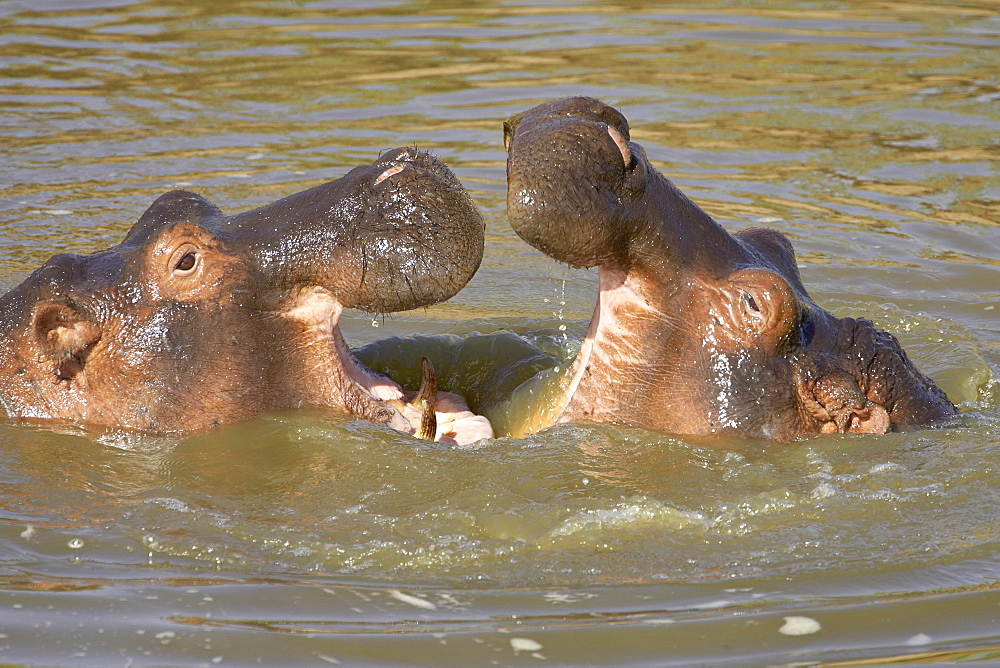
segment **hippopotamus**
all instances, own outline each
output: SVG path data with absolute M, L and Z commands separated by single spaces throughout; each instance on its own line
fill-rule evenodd
M 934 383 L 915 368 L 895 338 L 863 318 L 836 318 L 814 302 L 801 282 L 792 243 L 778 231 L 753 227 L 731 235 L 649 164 L 644 148 L 630 140 L 629 123 L 619 111 L 595 99 L 580 97 L 550 101 L 508 118 L 504 124 L 507 163 L 509 223 L 521 238 L 550 257 L 576 267 L 598 267 L 599 296 L 587 333 L 572 368 L 556 422 L 621 424 L 692 437 L 715 435 L 787 441 L 813 433 L 881 433 L 926 425 L 954 416 L 957 409 Z
M 460 183 L 445 165 L 424 151 L 399 147 L 337 179 L 247 212 L 228 216 L 200 195 L 184 190 L 171 191 L 154 200 L 117 246 L 87 256 L 60 253 L 0 299 L 0 402 L 11 417 L 33 420 L 74 422 L 92 426 L 151 432 L 196 431 L 251 418 L 263 412 L 312 406 L 354 416 L 439 440 L 472 440 L 492 434 L 485 419 L 470 413 L 459 395 L 435 392 L 433 370 L 425 367 L 425 386 L 413 408 L 413 396 L 388 378 L 369 371 L 354 358 L 337 325 L 344 308 L 386 313 L 426 306 L 450 298 L 468 282 L 482 261 L 485 222 Z M 449 426 L 435 430 L 435 407 L 442 413 Z

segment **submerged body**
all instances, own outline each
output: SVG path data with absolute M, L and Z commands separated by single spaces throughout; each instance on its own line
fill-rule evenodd
M 554 258 L 577 267 L 599 267 L 600 294 L 586 338 L 577 357 L 558 421 L 630 425 L 687 435 L 726 433 L 785 441 L 804 434 L 844 432 L 876 433 L 937 422 L 957 412 L 943 392 L 913 366 L 895 338 L 862 319 L 836 318 L 817 305 L 802 286 L 790 241 L 775 230 L 752 228 L 730 235 L 649 164 L 642 148 L 629 140 L 628 122 L 617 110 L 589 97 L 547 102 L 505 122 L 505 142 L 508 148 L 508 214 L 512 226 L 523 239 Z
M 408 395 L 392 380 L 369 371 L 354 359 L 337 325 L 344 307 L 384 313 L 415 308 L 449 299 L 469 281 L 481 262 L 484 230 L 482 218 L 461 185 L 444 165 L 426 153 L 406 148 L 389 151 L 371 165 L 356 168 L 343 177 L 249 212 L 228 217 L 198 194 L 172 190 L 155 201 L 117 247 L 87 256 L 58 254 L 0 300 L 0 402 L 11 416 L 28 419 L 70 421 L 99 426 L 158 432 L 199 430 L 251 418 L 265 411 L 314 406 L 378 422 L 412 433 L 415 429 L 404 414 Z M 491 434 L 485 419 L 470 415 L 458 397 L 447 400 L 472 439 Z M 454 429 L 438 438 L 462 438 Z

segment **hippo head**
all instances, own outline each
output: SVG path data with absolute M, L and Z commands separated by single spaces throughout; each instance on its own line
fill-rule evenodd
M 816 432 L 882 432 L 909 425 L 922 425 L 954 414 L 955 408 L 938 388 L 912 365 L 895 339 L 863 319 L 835 318 L 814 303 L 801 283 L 792 247 L 786 236 L 769 229 L 748 229 L 731 236 L 650 165 L 642 147 L 630 140 L 628 120 L 618 111 L 592 98 L 572 98 L 545 103 L 507 120 L 504 125 L 508 159 L 508 217 L 517 234 L 544 253 L 576 267 L 599 267 L 599 298 L 587 337 L 576 360 L 559 421 L 625 424 L 690 435 L 722 433 L 781 440 Z
M 414 149 L 396 149 L 340 178 L 249 212 L 229 217 L 194 192 L 172 191 L 155 200 L 117 247 L 87 256 L 58 254 L 0 300 L 0 401 L 12 417 L 51 419 L 157 432 L 195 430 L 249 418 L 265 411 L 315 405 L 410 430 L 400 411 L 403 391 L 389 379 L 373 374 L 354 360 L 337 326 L 343 308 L 386 312 L 417 308 L 450 298 L 473 276 L 482 258 L 484 227 L 481 216 L 451 172 L 435 158 Z

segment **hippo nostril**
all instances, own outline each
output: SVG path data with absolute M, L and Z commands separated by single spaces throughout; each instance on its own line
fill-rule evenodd
M 40 304 L 34 309 L 33 328 L 37 344 L 42 354 L 56 361 L 61 361 L 73 356 L 79 357 L 100 338 L 102 334 L 100 326 L 74 307 L 65 303 L 48 301 Z
M 618 148 L 622 156 L 624 164 L 626 168 L 630 167 L 632 163 L 632 154 L 626 140 L 619 130 L 608 124 L 607 129 L 608 133 Z
M 58 364 L 56 371 L 56 377 L 59 382 L 74 380 L 84 369 L 85 363 L 83 357 L 74 355 L 67 358 Z
M 400 163 L 386 170 L 376 178 L 373 185 L 377 185 L 390 177 L 401 172 L 408 167 L 408 163 Z

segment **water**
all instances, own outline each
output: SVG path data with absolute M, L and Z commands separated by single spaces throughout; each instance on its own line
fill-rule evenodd
M 236 2 L 8 1 L 0 5 L 0 288 L 8 289 L 57 251 L 89 252 L 115 244 L 155 196 L 178 185 L 196 190 L 228 212 L 250 208 L 340 175 L 389 147 L 411 144 L 430 149 L 456 170 L 487 218 L 484 266 L 466 289 L 445 305 L 374 320 L 362 313 L 347 316 L 346 335 L 367 361 L 415 375 L 417 350 L 438 358 L 442 378 L 466 388 L 507 431 L 543 417 L 547 375 L 563 373 L 582 337 L 596 292 L 596 275 L 558 266 L 520 241 L 506 225 L 502 118 L 549 98 L 586 93 L 620 106 L 656 165 L 729 229 L 768 224 L 791 236 L 813 298 L 838 315 L 861 315 L 896 333 L 915 362 L 962 407 L 962 418 L 947 428 L 873 437 L 819 437 L 781 447 L 761 442 L 708 443 L 633 430 L 570 426 L 459 450 L 419 442 L 370 424 L 311 413 L 276 414 L 188 439 L 0 425 L 0 662 L 56 665 L 374 663 L 442 664 L 775 664 L 1000 661 L 1000 386 L 1000 181 L 997 177 L 999 13 L 994 3 L 703 3 Z

